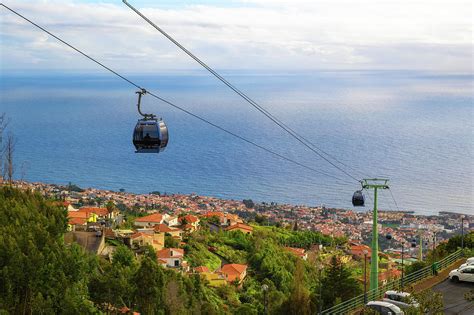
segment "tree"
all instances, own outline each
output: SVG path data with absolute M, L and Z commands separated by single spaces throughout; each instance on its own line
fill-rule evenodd
M 248 208 L 254 208 L 255 204 L 252 199 L 244 199 L 243 202 L 247 209 Z
M 172 235 L 165 235 L 165 244 L 164 244 L 166 248 L 177 248 L 179 245 L 179 241 L 171 236 Z
M 158 265 L 156 261 L 151 260 L 148 256 L 141 260 L 140 266 L 135 275 L 133 281 L 136 288 L 134 296 L 134 300 L 139 310 L 145 314 L 157 314 L 162 306 L 163 300 L 164 276 L 162 268 Z
M 116 247 L 112 257 L 112 264 L 115 265 L 119 265 L 125 267 L 131 267 L 135 262 L 134 255 L 132 251 L 127 247 L 124 245 L 120 245 Z
M 3 141 L 4 131 L 6 130 L 8 123 L 7 118 L 5 113 L 1 113 L 3 114 L 0 114 L 0 184 L 4 183 L 3 182 L 3 160 L 4 146 Z
M 172 275 L 168 280 L 166 284 L 165 296 L 165 300 L 164 300 L 168 315 L 169 314 L 181 314 L 185 313 L 185 306 L 183 302 L 185 300 L 186 296 L 183 294 L 180 282 L 176 275 Z
M 117 209 L 114 202 L 111 200 L 109 200 L 106 205 L 106 207 L 109 213 L 111 213 Z
M 311 303 L 310 294 L 305 282 L 304 269 L 304 265 L 302 260 L 298 258 L 296 265 L 295 271 L 293 276 L 293 280 L 291 292 L 289 297 L 284 305 L 284 313 L 291 314 L 298 314 L 305 315 L 311 313 L 310 304 Z
M 405 314 L 410 315 L 420 314 L 420 310 L 425 314 L 444 314 L 444 304 L 443 297 L 442 293 L 438 292 L 434 292 L 434 291 L 430 289 L 417 293 L 412 293 L 413 298 L 419 303 L 419 308 L 411 308 L 406 310 Z
M 358 281 L 354 278 L 350 269 L 343 264 L 337 256 L 332 256 L 329 267 L 325 269 L 325 274 L 322 279 L 322 286 L 324 289 L 322 293 L 323 306 L 326 308 L 334 306 L 336 301 L 342 301 L 347 300 L 362 293 L 361 287 Z
M 40 196 L 29 192 L 23 192 L 10 187 L 0 187 L 0 308 L 12 314 L 20 314 L 31 313 L 35 310 L 40 309 L 47 313 L 61 313 L 65 308 L 69 314 L 85 314 L 94 312 L 94 308 L 90 300 L 86 285 L 90 275 L 91 266 L 93 262 L 78 245 L 65 246 L 63 238 L 67 225 L 66 210 L 54 205 Z
M 4 180 L 7 180 L 10 185 L 12 185 L 13 181 L 14 169 L 14 154 L 16 141 L 14 136 L 12 135 L 14 134 L 9 133 L 7 137 L 6 142 L 4 148 L 4 154 L 5 158 L 4 162 L 3 175 Z

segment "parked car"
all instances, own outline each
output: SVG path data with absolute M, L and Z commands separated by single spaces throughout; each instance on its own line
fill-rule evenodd
M 367 307 L 383 315 L 404 315 L 404 312 L 397 306 L 391 303 L 386 302 L 382 301 L 371 301 L 366 304 L 366 308 Z
M 474 261 L 474 257 L 471 257 L 467 259 L 466 263 L 473 263 Z
M 448 277 L 454 282 L 464 281 L 467 282 L 474 282 L 474 266 L 467 266 L 465 267 L 459 268 L 451 271 Z
M 392 291 L 387 291 L 384 296 L 383 301 L 393 304 L 401 308 L 408 308 L 410 307 L 419 308 L 419 303 L 415 300 L 413 298 L 410 293 L 398 291 L 390 290 Z
M 467 262 L 461 265 L 458 269 L 461 268 L 468 266 L 474 266 L 474 261 L 470 261 L 472 262 Z

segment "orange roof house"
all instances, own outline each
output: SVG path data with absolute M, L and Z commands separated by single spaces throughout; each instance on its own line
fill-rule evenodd
M 209 272 L 210 272 L 207 266 L 199 266 L 195 268 L 194 267 L 194 271 L 198 273 Z
M 242 223 L 242 221 L 239 216 L 234 214 L 221 212 L 214 212 L 208 211 L 203 215 L 201 216 L 209 218 L 214 216 L 219 218 L 220 225 L 232 225 L 238 223 Z
M 184 251 L 183 249 L 175 248 L 166 248 L 156 252 L 158 260 L 161 261 L 166 261 L 166 266 L 169 267 L 175 268 L 176 267 L 182 267 L 182 266 L 185 261 L 183 259 L 184 255 Z
M 160 233 L 168 233 L 173 231 L 176 230 L 171 228 L 165 224 L 161 223 L 162 224 L 156 224 L 153 228 L 154 231 Z
M 236 231 L 238 230 L 245 234 L 252 234 L 253 229 L 252 227 L 242 223 L 237 223 L 235 224 L 230 226 L 224 229 L 227 231 Z
M 144 227 L 148 227 L 155 226 L 155 225 L 163 223 L 163 215 L 159 213 L 155 213 L 153 214 L 135 219 L 135 220 L 134 224 L 137 226 Z
M 108 217 L 109 213 L 109 212 L 107 208 L 89 207 L 83 207 L 78 210 L 80 212 L 91 213 L 95 213 L 98 217 L 103 218 Z
M 166 248 L 161 250 L 156 253 L 158 258 L 163 259 L 172 258 L 183 257 L 184 255 L 184 251 L 183 249 L 175 248 Z
M 220 271 L 224 276 L 226 280 L 226 281 L 231 282 L 237 281 L 240 283 L 245 279 L 247 272 L 247 265 L 237 264 L 226 264 L 221 267 Z
M 140 232 L 136 232 L 138 233 L 135 233 L 130 236 L 131 240 L 130 239 L 132 247 L 136 247 L 140 248 L 140 247 L 148 245 L 153 247 L 156 250 L 160 250 L 163 248 L 164 244 L 164 237 L 162 237 L 162 240 L 156 239 L 153 235 L 146 233 Z
M 71 225 L 85 225 L 87 223 L 87 219 L 86 218 L 74 217 L 68 219 L 68 224 Z
M 368 252 L 367 253 L 367 257 L 370 257 L 371 255 L 371 249 L 369 246 L 365 245 L 352 245 L 350 248 L 350 254 L 355 257 L 362 258 L 364 258 L 364 251 Z
M 197 216 L 190 214 L 183 216 L 178 219 L 181 224 L 184 221 L 186 221 L 187 224 L 194 224 L 199 222 L 199 218 Z
M 285 250 L 292 253 L 301 258 L 304 260 L 308 259 L 306 258 L 308 257 L 305 249 L 301 248 L 285 247 Z
M 153 227 L 154 232 L 157 233 L 167 233 L 174 237 L 178 238 L 179 239 L 181 238 L 182 230 L 177 228 L 170 227 L 165 224 L 161 223 L 163 224 L 158 224 Z
M 89 217 L 88 213 L 76 211 L 68 211 L 68 218 L 82 218 L 87 220 Z

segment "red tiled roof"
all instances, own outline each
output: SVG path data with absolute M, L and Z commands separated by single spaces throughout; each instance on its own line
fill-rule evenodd
M 173 248 L 166 248 L 156 252 L 158 258 L 179 258 L 183 256 L 184 255 L 184 251 L 183 249 Z
M 94 213 L 98 215 L 99 216 L 105 216 L 109 214 L 109 213 L 107 208 L 89 207 L 83 207 L 78 210 L 80 212 L 90 213 Z
M 171 229 L 170 227 L 165 224 L 160 223 L 162 224 L 157 224 L 153 227 L 154 231 L 159 232 L 163 232 L 163 233 L 175 231 L 175 229 Z
M 68 218 L 81 218 L 85 219 L 89 218 L 89 217 L 88 213 L 76 211 L 68 211 Z
M 68 223 L 72 225 L 82 225 L 86 224 L 87 220 L 84 218 L 76 217 L 72 217 L 74 218 L 69 218 Z
M 206 217 L 210 217 L 215 216 L 220 217 L 224 217 L 224 213 L 222 212 L 207 212 L 202 216 Z
M 226 230 L 228 231 L 236 229 L 241 229 L 251 231 L 253 231 L 253 229 L 252 227 L 242 223 L 237 223 L 235 224 L 230 226 L 225 229 Z
M 163 221 L 163 215 L 158 213 L 155 213 L 150 215 L 142 217 L 136 219 L 135 222 L 155 222 L 159 224 L 160 223 Z
M 146 237 L 150 238 L 154 237 L 152 235 L 141 232 L 138 232 L 133 234 L 132 233 L 131 238 L 134 239 L 141 237 Z
M 222 267 L 220 271 L 225 274 L 226 274 L 227 278 L 228 281 L 231 282 L 237 279 L 238 277 L 241 281 L 242 279 L 242 275 L 247 269 L 247 265 L 235 264 L 227 264 L 223 266 Z
M 196 267 L 195 270 L 196 272 L 200 273 L 205 272 L 209 272 L 209 270 L 207 266 L 198 266 L 200 267 Z
M 363 245 L 352 245 L 350 248 L 351 254 L 356 255 L 363 255 L 364 250 L 368 251 L 367 252 L 367 255 L 370 255 L 371 251 L 371 249 L 369 246 Z
M 306 249 L 301 248 L 285 247 L 286 250 L 300 257 L 304 257 L 306 255 L 305 250 Z
M 194 215 L 188 214 L 188 215 L 181 217 L 178 219 L 180 223 L 181 222 L 183 221 L 183 219 L 189 224 L 194 223 L 199 221 L 199 219 L 198 217 Z

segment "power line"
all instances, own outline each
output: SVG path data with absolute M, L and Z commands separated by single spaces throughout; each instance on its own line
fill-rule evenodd
M 237 88 L 214 70 L 203 61 L 187 49 L 166 32 L 149 19 L 125 0 L 121 1 L 138 15 L 147 22 L 164 36 L 188 55 L 228 87 L 259 111 L 294 138 L 302 144 L 327 162 L 340 171 L 359 183 L 359 179 L 358 179 L 334 163 L 329 159 L 319 152 L 315 150 L 315 148 L 328 156 L 331 156 L 336 162 L 346 165 L 313 144 L 297 133 L 259 104 Z
M 189 115 L 226 133 L 243 141 L 269 153 L 282 159 L 317 173 L 344 182 L 348 183 L 340 178 L 301 163 L 276 152 L 243 137 L 218 125 L 171 102 L 147 90 L 148 94 L 165 103 Z M 134 82 L 110 68 L 62 39 L 14 10 L 0 2 L 0 5 L 8 10 L 36 27 L 72 49 L 125 81 L 137 88 L 141 90 L 143 89 L 140 85 Z
M 400 210 L 398 206 L 398 204 L 395 198 L 394 197 L 394 196 L 390 188 L 387 190 L 389 190 L 391 197 L 397 209 L 397 211 L 401 211 Z

